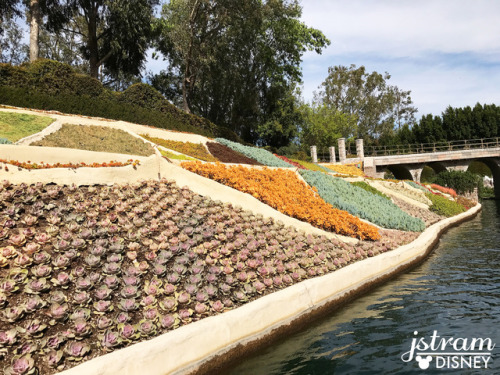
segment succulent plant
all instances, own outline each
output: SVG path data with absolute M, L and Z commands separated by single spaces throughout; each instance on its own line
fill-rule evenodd
M 12 359 L 11 366 L 5 369 L 5 375 L 30 375 L 37 374 L 38 371 L 34 364 L 34 361 L 30 354 L 20 356 L 16 356 Z
M 109 330 L 105 330 L 104 334 L 98 336 L 100 341 L 99 342 L 101 346 L 105 349 L 109 350 L 113 350 L 117 347 L 118 347 L 123 344 L 123 340 L 121 337 L 119 332 Z
M 159 322 L 160 326 L 164 329 L 174 329 L 178 327 L 180 322 L 177 314 L 168 314 L 160 317 Z
M 69 306 L 66 304 L 53 303 L 49 308 L 47 315 L 53 319 L 48 323 L 52 325 L 56 324 L 56 321 L 65 321 L 67 318 L 67 313 Z
M 96 323 L 96 327 L 100 330 L 105 330 L 110 327 L 113 323 L 113 322 L 110 318 L 105 315 L 102 315 L 98 317 Z
M 113 311 L 114 307 L 110 301 L 103 300 L 99 300 L 99 301 L 94 302 L 93 306 L 94 308 L 94 313 L 97 314 L 101 315 L 102 314 Z
M 81 340 L 86 337 L 90 335 L 92 332 L 91 326 L 87 321 L 86 319 L 82 318 L 78 318 L 74 320 L 73 332 L 74 330 L 75 337 L 77 340 Z
M 64 353 L 67 355 L 67 359 L 71 361 L 75 361 L 77 362 L 82 360 L 90 351 L 90 346 L 87 344 L 81 342 L 75 341 L 71 341 L 66 344 L 64 349 Z
M 137 310 L 139 307 L 139 303 L 133 298 L 124 298 L 119 300 L 118 304 L 118 308 L 123 311 L 126 312 L 131 312 Z
M 61 362 L 63 358 L 63 352 L 61 351 L 53 350 L 53 349 L 46 353 L 45 356 L 46 360 L 49 367 L 56 368 L 58 367 Z
M 47 327 L 47 325 L 41 323 L 39 319 L 33 319 L 35 320 L 27 321 L 27 322 L 25 326 L 25 330 L 28 335 L 33 338 L 39 338 L 43 336 L 43 332 Z
M 137 330 L 136 326 L 131 324 L 121 323 L 122 324 L 118 324 L 117 328 L 120 335 L 122 339 L 128 342 L 131 342 L 136 340 L 140 337 L 140 333 Z
M 5 346 L 11 346 L 15 344 L 18 340 L 18 333 L 19 333 L 18 329 L 14 328 L 11 329 L 7 331 L 0 331 L 0 347 Z

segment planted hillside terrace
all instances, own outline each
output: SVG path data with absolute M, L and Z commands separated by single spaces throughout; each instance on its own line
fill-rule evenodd
M 4 374 L 50 374 L 70 368 L 97 356 L 159 335 L 211 315 L 218 314 L 303 280 L 333 271 L 355 261 L 393 249 L 416 238 L 411 232 L 383 231 L 384 241 L 347 244 L 321 236 L 307 235 L 283 224 L 198 195 L 163 179 L 126 185 L 80 187 L 37 184 L 29 187 L 25 184 L 13 185 L 5 181 L 0 186 L 0 309 L 0 353 Z
M 60 147 L 84 150 L 103 152 L 117 153 L 133 155 L 148 156 L 154 154 L 154 150 L 152 146 L 122 130 L 101 126 L 89 126 L 64 124 L 59 130 L 48 135 L 39 141 L 32 143 L 33 146 L 56 147 Z
M 141 138 L 142 137 L 156 144 L 164 147 L 181 153 L 204 161 L 213 162 L 217 161 L 217 159 L 207 151 L 207 150 L 202 144 L 198 144 L 190 142 L 184 142 L 178 141 L 168 140 L 161 138 L 151 137 L 145 134 L 141 134 Z
M 324 173 L 313 171 L 302 170 L 300 173 L 308 184 L 316 188 L 320 196 L 327 202 L 338 209 L 345 210 L 353 215 L 363 218 L 383 227 L 408 231 L 420 232 L 425 229 L 425 225 L 423 221 L 409 215 L 389 200 L 360 188 L 349 183 L 340 178 L 334 177 Z
M 254 147 L 247 146 L 225 139 L 221 138 L 217 138 L 216 141 L 230 148 L 235 151 L 255 160 L 263 165 L 274 167 L 278 167 L 289 168 L 293 166 L 277 157 L 267 150 Z
M 207 147 L 212 155 L 220 161 L 224 163 L 234 163 L 238 164 L 259 165 L 263 165 L 257 161 L 237 152 L 226 146 L 222 144 L 214 142 L 207 142 Z
M 203 164 L 199 162 L 185 162 L 180 165 L 190 171 L 211 179 L 240 191 L 250 194 L 257 199 L 279 211 L 287 215 L 309 223 L 315 227 L 343 235 L 365 239 L 376 240 L 380 238 L 377 228 L 364 222 L 344 211 L 335 208 L 319 197 L 313 189 L 301 180 L 293 171 L 284 169 L 255 169 L 238 166 L 228 166 L 221 164 Z

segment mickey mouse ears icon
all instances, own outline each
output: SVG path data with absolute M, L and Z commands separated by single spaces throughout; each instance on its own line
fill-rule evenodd
M 419 355 L 416 358 L 420 368 L 424 370 L 429 368 L 430 363 L 432 360 L 432 356 L 428 355 L 424 357 L 423 357 Z

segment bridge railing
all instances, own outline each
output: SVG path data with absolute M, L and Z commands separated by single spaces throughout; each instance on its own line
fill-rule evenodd
M 446 141 L 427 143 L 401 145 L 379 146 L 365 146 L 365 156 L 383 156 L 427 153 L 453 151 L 458 151 L 475 149 L 500 148 L 500 137 L 494 138 L 485 138 L 469 140 L 451 141 Z

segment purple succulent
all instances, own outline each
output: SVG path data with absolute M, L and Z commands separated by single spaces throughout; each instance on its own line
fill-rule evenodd
M 155 321 L 157 318 L 159 314 L 157 309 L 153 307 L 154 308 L 149 308 L 143 311 L 144 320 L 145 319 L 151 321 Z
M 153 271 L 154 274 L 158 276 L 162 276 L 165 274 L 166 270 L 166 266 L 161 264 L 155 264 L 152 271 Z M 175 268 L 175 265 L 174 267 L 174 271 L 177 272 Z M 180 267 L 184 267 L 184 268 L 186 267 L 182 266 Z
M 20 233 L 21 234 L 14 234 L 10 236 L 8 242 L 12 245 L 14 246 L 19 247 L 23 246 L 26 241 L 26 238 L 24 234 Z
M 71 342 L 70 342 L 65 346 L 64 351 L 67 355 L 67 358 L 71 361 L 81 361 L 90 350 L 90 346 L 87 344 L 81 342 L 77 342 L 73 341 Z
M 176 286 L 172 284 L 166 284 L 163 289 L 165 293 L 165 294 L 170 295 L 174 294 L 176 290 Z
M 70 243 L 66 240 L 62 239 L 58 241 L 54 244 L 54 246 L 55 250 L 60 251 L 64 251 L 70 248 Z M 70 235 L 71 237 L 71 234 Z
M 36 319 L 30 321 L 28 321 L 25 326 L 26 333 L 31 337 L 34 338 L 39 338 L 43 336 L 43 332 L 47 327 L 47 325 L 41 324 L 40 320 Z
M 76 308 L 72 314 L 70 315 L 70 319 L 74 321 L 80 319 L 89 320 L 90 318 L 91 313 L 89 309 L 85 308 Z
M 175 272 L 171 273 L 168 273 L 166 277 L 168 282 L 172 284 L 177 284 L 180 280 L 180 275 Z
M 104 278 L 104 284 L 111 289 L 115 289 L 120 285 L 120 281 L 118 277 L 115 275 L 109 275 Z M 125 277 L 124 280 L 125 282 Z
M 18 255 L 14 262 L 15 265 L 24 268 L 29 266 L 32 264 L 33 260 L 28 254 L 23 253 Z
M 14 293 L 19 290 L 19 286 L 17 284 L 15 280 L 11 279 L 7 279 L 0 281 L 0 290 L 1 292 L 10 293 L 8 294 Z
M 93 254 L 89 254 L 83 259 L 86 265 L 90 267 L 90 268 L 94 268 L 100 266 L 101 264 L 101 257 Z
M 128 313 L 121 311 L 123 312 L 118 313 L 118 314 L 116 318 L 116 322 L 119 324 L 121 324 L 129 322 L 131 319 L 131 318 Z
M 211 307 L 214 312 L 219 313 L 223 312 L 225 309 L 225 307 L 223 303 L 219 300 L 216 301 L 212 303 L 211 302 Z
M 81 277 L 77 279 L 75 283 L 76 288 L 80 290 L 88 290 L 92 288 L 93 286 L 93 284 L 89 277 Z
M 5 346 L 10 346 L 14 345 L 17 341 L 18 337 L 18 330 L 15 328 L 13 328 L 8 331 L 0 331 L 0 347 Z
M 137 331 L 136 327 L 133 325 L 129 324 L 125 324 L 121 323 L 123 324 L 118 324 L 118 331 L 121 336 L 124 340 L 131 341 L 136 340 L 140 335 Z
M 103 348 L 110 350 L 112 350 L 122 344 L 123 340 L 118 332 L 107 330 L 104 334 L 99 336 L 100 340 L 100 343 Z
M 178 304 L 176 299 L 173 297 L 167 297 L 162 300 L 161 300 L 159 304 L 162 309 L 168 312 L 172 312 L 176 309 Z
M 72 269 L 71 273 L 74 278 L 76 278 L 83 277 L 85 275 L 86 271 L 84 267 L 82 266 L 77 266 L 73 268 Z
M 69 264 L 70 263 L 70 259 L 64 255 L 58 255 L 52 262 L 53 266 L 57 269 L 65 269 Z
M 49 302 L 54 303 L 62 304 L 66 302 L 67 301 L 67 297 L 66 296 L 62 291 L 57 290 L 50 292 L 49 299 L 48 297 Z
M 12 359 L 11 366 L 5 369 L 5 375 L 31 375 L 37 373 L 37 369 L 34 364 L 34 360 L 32 359 L 30 354 L 21 356 L 17 356 Z
M 129 312 L 137 310 L 139 307 L 139 303 L 138 303 L 134 300 L 136 299 L 130 298 L 126 299 L 120 299 L 118 303 L 118 306 L 120 310 L 127 312 Z
M 68 288 L 71 281 L 71 276 L 66 272 L 60 272 L 56 277 L 56 278 L 51 279 L 51 281 L 54 285 L 62 287 L 64 289 Z
M 23 343 L 19 346 L 16 348 L 15 353 L 22 356 L 22 355 L 31 354 L 35 352 L 39 349 L 38 345 L 36 343 L 30 342 L 29 341 Z
M 31 271 L 35 276 L 40 277 L 46 277 L 50 275 L 52 271 L 52 268 L 48 265 L 44 264 L 40 264 L 31 268 Z
M 39 295 L 35 295 L 32 297 L 28 298 L 28 299 L 25 304 L 25 306 L 26 312 L 30 313 L 40 309 L 44 307 L 47 303 L 38 296 Z
M 197 302 L 195 306 L 195 311 L 196 313 L 201 315 L 206 313 L 208 311 L 208 307 L 207 305 L 203 303 Z
M 78 339 L 82 339 L 85 337 L 89 336 L 92 332 L 91 327 L 87 322 L 86 320 L 82 318 L 77 318 L 79 319 L 74 320 L 74 329 L 75 337 Z
M 38 279 L 32 279 L 26 284 L 25 288 L 25 292 L 29 294 L 38 294 L 46 291 L 50 289 L 50 285 L 49 284 L 45 278 L 42 278 Z
M 51 317 L 54 321 L 48 322 L 52 325 L 54 325 L 56 320 L 57 321 L 62 321 L 66 320 L 67 316 L 68 306 L 67 304 L 63 304 L 53 303 L 50 307 L 48 313 L 47 311 L 47 315 Z
M 94 313 L 99 314 L 103 314 L 107 312 L 113 311 L 114 307 L 111 303 L 110 301 L 102 300 L 98 301 L 93 304 L 94 309 Z
M 147 295 L 142 298 L 141 305 L 146 306 L 152 306 L 156 305 L 157 301 L 156 297 L 152 295 Z
M 111 326 L 113 323 L 113 322 L 110 318 L 105 315 L 103 315 L 98 317 L 96 323 L 96 327 L 100 330 L 104 330 Z
M 39 251 L 41 247 L 40 245 L 36 243 L 30 242 L 25 245 L 22 251 L 27 254 L 30 255 L 32 255 Z
M 112 262 L 108 263 L 105 263 L 103 269 L 103 271 L 104 273 L 109 275 L 118 274 L 121 272 L 121 267 L 120 263 Z
M 153 321 L 143 319 L 139 322 L 138 326 L 138 330 L 140 333 L 142 337 L 147 337 L 156 334 L 157 328 Z
M 73 301 L 75 304 L 83 306 L 88 304 L 90 302 L 91 298 L 89 294 L 85 291 L 79 291 L 81 292 L 76 292 L 73 296 Z
M 176 295 L 177 301 L 181 304 L 185 304 L 190 303 L 191 299 L 191 298 L 190 294 L 184 291 L 184 292 L 179 293 Z
M 104 300 L 110 298 L 110 297 L 113 292 L 111 288 L 110 288 L 106 285 L 101 285 L 100 287 L 96 289 L 94 293 L 96 298 L 99 300 Z
M 165 315 L 160 318 L 160 324 L 163 329 L 172 329 L 177 328 L 179 324 L 179 320 L 177 314 L 173 315 L 169 314 Z
M 58 367 L 61 362 L 63 357 L 63 353 L 62 351 L 50 350 L 45 356 L 48 366 L 54 368 Z
M 127 298 L 134 298 L 139 296 L 139 291 L 137 286 L 133 285 L 127 285 L 123 287 L 120 293 L 122 297 Z
M 192 321 L 192 318 L 193 310 L 189 309 L 182 309 L 178 311 L 178 314 L 181 321 L 186 324 Z

